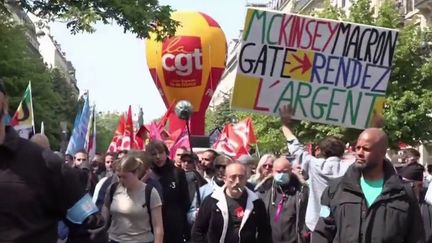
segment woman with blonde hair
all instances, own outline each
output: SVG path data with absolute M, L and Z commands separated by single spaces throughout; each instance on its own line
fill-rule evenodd
M 266 180 L 267 178 L 271 177 L 273 165 L 273 163 L 276 158 L 273 154 L 264 154 L 259 161 L 256 169 L 256 173 L 250 177 L 249 182 L 254 185 L 256 186 L 260 184 Z
M 135 156 L 127 155 L 117 165 L 117 173 L 119 178 L 119 182 L 112 185 L 106 196 L 105 205 L 103 210 L 109 224 L 108 234 L 110 243 L 116 243 L 120 242 L 125 243 L 147 243 L 151 242 L 158 243 L 162 243 L 164 238 L 162 215 L 162 204 L 161 199 L 157 190 L 140 180 L 144 172 L 150 168 L 150 162 L 141 159 Z

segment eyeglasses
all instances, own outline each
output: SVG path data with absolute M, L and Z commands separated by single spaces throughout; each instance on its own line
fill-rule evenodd
M 77 158 L 74 160 L 79 161 L 86 161 L 86 159 L 82 158 Z
M 271 168 L 269 169 L 273 168 L 273 165 L 271 164 L 265 164 L 261 167 L 266 168 Z

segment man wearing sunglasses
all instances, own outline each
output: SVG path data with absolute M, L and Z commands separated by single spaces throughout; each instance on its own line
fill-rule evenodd
M 214 162 L 215 174 L 214 179 L 210 182 L 202 186 L 199 190 L 195 195 L 188 213 L 188 221 L 191 226 L 194 223 L 198 210 L 204 198 L 211 194 L 216 188 L 220 188 L 224 184 L 225 170 L 227 165 L 233 162 L 231 158 L 222 154 L 216 158 Z
M 198 157 L 194 154 L 190 154 L 189 152 L 185 152 L 180 156 L 181 166 L 184 171 L 185 171 L 187 183 L 188 183 L 190 201 L 194 200 L 194 196 L 198 191 L 199 193 L 199 188 L 204 185 L 208 182 L 196 171 L 195 167 L 195 163 L 197 163 L 198 159 Z

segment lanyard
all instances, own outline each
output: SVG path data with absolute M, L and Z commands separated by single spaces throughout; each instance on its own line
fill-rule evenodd
M 275 212 L 274 222 L 278 222 L 280 218 L 282 211 L 284 202 L 287 201 L 288 197 L 282 190 L 282 198 L 279 202 L 277 206 L 276 213 Z

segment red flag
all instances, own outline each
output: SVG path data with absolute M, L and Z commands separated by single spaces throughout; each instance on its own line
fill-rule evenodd
M 223 152 L 225 154 L 236 159 L 245 154 L 249 154 L 246 146 L 244 146 L 244 142 L 242 137 L 237 134 L 233 128 L 233 124 L 226 124 L 219 138 L 213 146 L 213 148 L 217 151 Z
M 189 136 L 186 128 L 184 128 L 182 132 L 178 135 L 176 140 L 173 140 L 176 142 L 171 146 L 170 151 L 170 156 L 169 154 L 170 159 L 173 159 L 175 155 L 176 150 L 181 147 L 185 147 L 189 149 L 190 149 Z
M 149 139 L 152 140 L 162 140 L 161 133 L 162 132 L 158 125 L 154 122 L 153 122 L 148 126 L 149 132 Z
M 251 144 L 255 144 L 256 142 L 256 136 L 254 131 L 253 124 L 251 117 L 248 117 L 233 125 L 233 131 L 242 141 L 243 146 L 246 148 Z
M 131 106 L 129 106 L 127 114 L 120 117 L 119 123 L 109 147 L 107 152 L 118 152 L 123 150 L 138 149 L 142 149 L 144 145 L 143 141 L 140 137 L 136 137 L 133 130 L 132 110 Z
M 145 145 L 144 147 L 146 141 L 149 137 L 148 136 L 149 132 L 145 125 L 142 125 L 135 134 L 135 143 L 138 149 L 144 149 Z
M 164 115 L 161 119 L 158 124 L 159 128 L 162 128 L 167 131 L 170 135 L 176 132 L 180 133 L 184 129 L 186 125 L 186 121 L 179 118 L 177 116 L 175 113 L 175 107 L 176 101 L 173 101 L 173 102 Z
M 133 129 L 132 112 L 130 104 L 128 110 L 126 117 L 126 120 L 123 132 L 122 141 L 121 140 L 120 150 L 129 150 L 133 148 L 133 140 L 134 142 L 133 133 Z
M 119 119 L 119 122 L 116 130 L 113 137 L 112 141 L 109 146 L 107 152 L 118 152 L 118 148 L 121 143 L 122 138 L 125 128 L 125 116 L 123 115 L 121 115 Z

